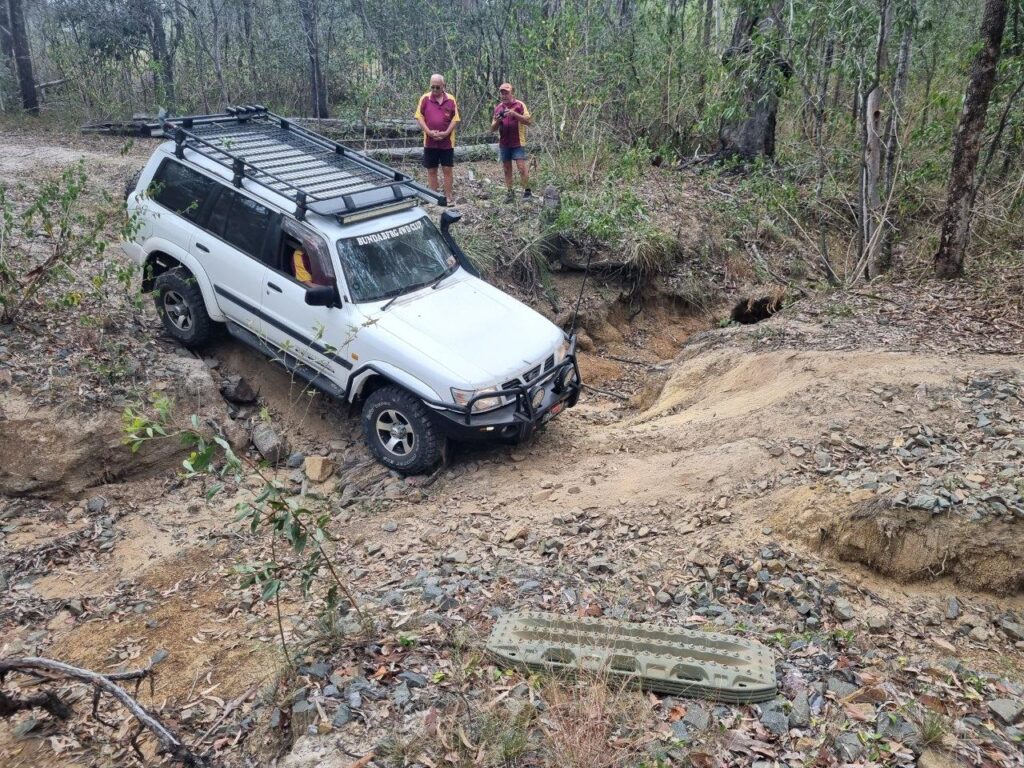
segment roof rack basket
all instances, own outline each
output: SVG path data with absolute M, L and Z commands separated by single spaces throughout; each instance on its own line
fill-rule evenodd
M 182 160 L 187 149 L 200 154 L 233 172 L 233 185 L 240 187 L 244 178 L 296 202 L 296 218 L 303 221 L 308 211 L 321 215 L 345 217 L 358 213 L 374 215 L 410 205 L 412 197 L 446 206 L 446 198 L 405 174 L 271 112 L 261 105 L 227 107 L 224 114 L 201 115 L 167 118 L 162 122 L 163 135 L 175 141 L 175 155 Z

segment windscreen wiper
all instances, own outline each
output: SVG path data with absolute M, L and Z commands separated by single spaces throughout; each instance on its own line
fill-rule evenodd
M 405 291 L 400 290 L 400 291 L 394 294 L 381 308 L 381 312 L 385 311 L 400 297 L 405 294 Z
M 457 263 L 449 267 L 447 267 L 442 274 L 431 283 L 431 289 L 437 289 L 443 280 L 455 272 L 459 268 Z

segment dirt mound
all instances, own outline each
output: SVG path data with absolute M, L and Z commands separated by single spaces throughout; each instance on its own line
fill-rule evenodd
M 123 442 L 122 412 L 105 406 L 88 415 L 69 414 L 68 409 L 37 405 L 30 396 L 8 387 L 0 404 L 0 496 L 73 496 L 90 487 L 124 478 L 128 475 L 139 476 L 169 467 L 183 451 L 177 440 L 163 440 L 145 444 L 134 456 Z M 191 403 L 202 418 L 215 418 L 223 412 L 223 401 L 214 382 L 202 361 L 189 357 L 169 357 L 167 363 L 171 375 L 165 394 L 178 402 Z
M 622 422 L 632 450 L 646 444 L 680 451 L 668 469 L 659 455 L 647 455 L 643 463 L 674 473 L 680 466 L 704 467 L 704 475 L 730 477 L 734 494 L 721 504 L 734 508 L 737 495 L 746 507 L 747 526 L 765 524 L 791 538 L 843 560 L 860 563 L 899 581 L 928 581 L 951 577 L 965 587 L 1012 595 L 1024 590 L 1024 536 L 1020 529 L 1020 426 L 1015 404 L 1020 369 L 985 370 L 993 361 L 986 356 L 963 356 L 955 374 L 944 357 L 883 352 L 747 351 L 731 346 L 708 350 L 698 343 L 681 354 L 652 406 Z M 741 467 L 730 461 L 729 448 L 742 442 L 750 448 Z
M 1024 537 L 1013 523 L 994 521 L 983 525 L 953 516 L 935 516 L 931 512 L 891 506 L 884 498 L 851 503 L 841 498 L 827 499 L 805 491 L 786 498 L 772 520 L 779 530 L 813 548 L 820 549 L 841 560 L 862 564 L 883 575 L 903 582 L 930 581 L 947 578 L 964 587 L 1004 594 L 1015 594 L 1024 590 Z
M 832 420 L 864 416 L 867 408 L 849 397 L 853 393 L 864 393 L 872 387 L 909 381 L 928 383 L 946 382 L 950 377 L 949 361 L 939 357 L 881 352 L 851 353 L 805 352 L 789 350 L 750 352 L 728 348 L 707 352 L 700 344 L 684 351 L 654 406 L 632 419 L 635 425 L 657 420 L 663 426 L 695 425 L 727 420 L 734 424 L 741 420 L 744 434 L 760 434 L 766 437 L 779 437 L 818 427 Z

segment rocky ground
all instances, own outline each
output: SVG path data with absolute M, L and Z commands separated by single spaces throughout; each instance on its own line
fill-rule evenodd
M 40 654 L 106 673 L 158 661 L 154 688 L 140 687 L 139 699 L 208 758 L 223 766 L 526 766 L 1021 765 L 1024 721 L 1023 535 L 1024 369 L 1019 305 L 992 306 L 978 286 L 894 284 L 803 300 L 759 325 L 708 330 L 712 319 L 678 314 L 678 303 L 661 299 L 633 316 L 610 279 L 588 294 L 586 378 L 596 389 L 528 446 L 459 449 L 436 475 L 401 479 L 371 462 L 348 409 L 313 396 L 260 356 L 223 339 L 195 358 L 162 339 L 154 315 L 112 289 L 104 300 L 87 295 L 71 316 L 41 307 L 32 326 L 4 328 L 0 337 L 0 480 L 7 495 L 0 498 L 0 657 Z M 756 638 L 776 653 L 779 696 L 766 704 L 738 706 L 639 693 L 611 681 L 526 675 L 492 664 L 482 650 L 496 616 L 523 609 L 654 622 Z M 285 497 L 326 516 L 334 540 L 325 547 L 360 608 L 323 616 L 326 576 L 305 600 L 295 583 L 282 590 L 279 607 L 239 581 L 235 566 L 289 558 L 267 533 L 253 534 L 236 522 L 236 505 L 254 502 L 264 483 L 256 474 L 182 477 L 174 442 L 149 444 L 140 459 L 121 446 L 120 412 L 156 391 L 173 397 L 178 427 L 195 412 L 207 434 L 223 434 L 244 458 L 261 459 L 252 434 L 272 430 L 288 444 L 272 477 Z M 91 718 L 89 689 L 70 684 L 57 687 L 77 713 L 62 723 L 37 710 L 0 722 L 0 747 L 11 765 L 133 765 L 132 723 L 106 698 L 99 711 L 112 729 Z M 68 149 L 26 139 L 8 146 L 0 167 L 5 179 L 43 173 L 81 155 L 111 187 L 145 157 L 145 147 L 120 156 L 113 141 Z M 36 690 L 23 678 L 7 677 L 5 691 Z M 955 306 L 958 322 L 942 321 L 933 305 Z M 579 283 L 567 278 L 559 295 L 572 296 Z M 155 744 L 144 736 L 140 746 L 151 763 Z M 294 668 L 281 655 L 283 633 Z

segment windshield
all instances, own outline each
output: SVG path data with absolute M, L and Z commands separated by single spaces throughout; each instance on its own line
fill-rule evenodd
M 352 300 L 357 303 L 375 301 L 403 294 L 427 285 L 451 270 L 456 264 L 454 256 L 433 224 L 425 217 L 405 225 L 372 234 L 338 240 L 338 250 L 352 296 Z

